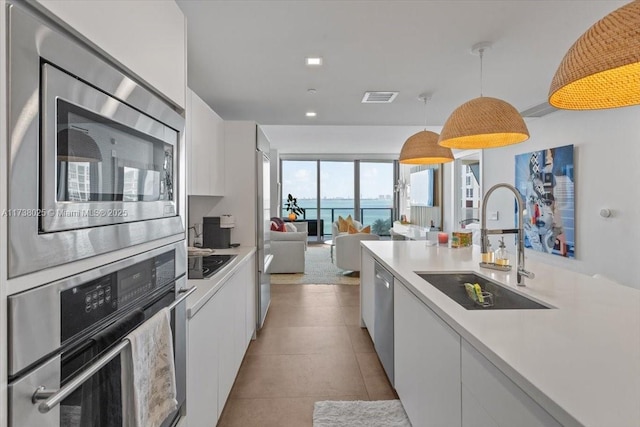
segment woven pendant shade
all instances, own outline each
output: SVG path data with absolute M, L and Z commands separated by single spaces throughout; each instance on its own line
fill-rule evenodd
M 450 148 L 467 149 L 495 148 L 522 142 L 529 138 L 529 133 L 524 121 L 516 109 L 508 103 L 499 99 L 488 97 L 479 97 L 466 102 L 453 111 L 445 123 L 440 136 L 439 145 Z
M 399 162 L 405 164 L 437 164 L 450 162 L 454 160 L 452 151 L 448 148 L 444 147 L 438 145 L 438 141 L 439 135 L 433 132 L 425 130 L 417 133 L 408 138 L 402 147 L 400 155 Z
M 640 104 L 640 1 L 636 0 L 616 10 L 596 23 L 579 38 L 569 50 L 562 61 L 552 81 L 549 93 L 549 104 L 562 109 L 583 110 L 613 108 Z

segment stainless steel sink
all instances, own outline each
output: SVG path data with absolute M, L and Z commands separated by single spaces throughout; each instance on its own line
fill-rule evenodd
M 420 277 L 439 290 L 463 307 L 468 310 L 489 310 L 512 309 L 547 309 L 551 308 L 513 291 L 486 278 L 470 272 L 442 273 L 424 273 L 416 272 Z M 490 307 L 483 307 L 473 301 L 467 294 L 464 283 L 477 283 L 481 286 L 482 290 L 493 294 L 493 305 Z

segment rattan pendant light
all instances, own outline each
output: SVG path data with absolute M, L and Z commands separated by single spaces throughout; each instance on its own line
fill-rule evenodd
M 463 104 L 453 111 L 445 123 L 441 132 L 438 145 L 451 148 L 464 149 L 471 149 L 494 148 L 523 142 L 529 138 L 529 133 L 524 121 L 516 109 L 508 103 L 500 99 L 482 96 L 482 60 L 485 49 L 490 48 L 491 44 L 487 42 L 475 44 L 471 51 L 480 55 L 481 96 Z
M 454 158 L 451 149 L 438 145 L 439 134 L 426 130 L 426 129 L 409 137 L 403 145 L 400 153 L 399 162 L 403 164 L 435 164 L 451 162 Z M 424 102 L 426 112 L 426 104 L 430 96 L 424 94 L 417 97 Z M 425 128 L 426 126 L 426 116 L 425 118 Z
M 576 110 L 584 110 L 614 108 L 640 104 L 640 0 L 636 0 L 609 14 L 595 24 L 577 40 L 564 57 L 552 81 L 549 93 L 549 103 L 557 108 Z

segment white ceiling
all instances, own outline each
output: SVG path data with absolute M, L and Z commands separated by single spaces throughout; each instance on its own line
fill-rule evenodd
M 397 153 L 405 139 L 426 125 L 440 127 L 457 106 L 480 95 L 480 60 L 470 53 L 471 46 L 480 41 L 491 41 L 494 46 L 484 56 L 483 95 L 504 99 L 521 111 L 546 101 L 549 85 L 559 63 L 567 50 L 580 35 L 595 22 L 628 1 L 601 0 L 572 1 L 568 0 L 546 1 L 542 0 L 346 1 L 219 1 L 177 0 L 188 21 L 188 85 L 225 120 L 254 120 L 263 126 L 273 146 L 284 152 L 344 152 Z M 392 104 L 360 104 L 363 94 L 369 90 L 398 91 L 399 95 Z M 324 66 L 317 68 L 305 67 L 304 58 L 313 55 L 323 56 Z M 433 94 L 426 108 L 416 97 L 425 91 Z M 317 111 L 317 118 L 305 118 L 305 111 Z M 312 88 L 318 91 L 312 95 L 306 91 Z

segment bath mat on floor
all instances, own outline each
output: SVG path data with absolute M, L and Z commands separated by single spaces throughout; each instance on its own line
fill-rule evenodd
M 400 400 L 386 400 L 384 401 L 323 401 L 315 402 L 313 416 L 313 427 L 411 427 L 411 424 L 402 406 Z

